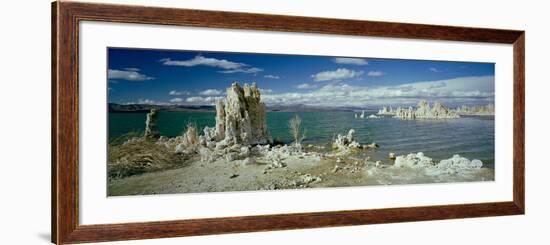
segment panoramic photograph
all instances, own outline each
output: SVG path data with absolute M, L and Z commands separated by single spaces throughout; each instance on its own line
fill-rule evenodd
M 106 83 L 108 88 L 107 145 L 107 195 L 114 196 L 216 192 L 255 191 L 294 189 L 495 181 L 495 64 L 491 63 L 326 56 L 121 48 L 109 47 L 107 51 L 108 62 Z

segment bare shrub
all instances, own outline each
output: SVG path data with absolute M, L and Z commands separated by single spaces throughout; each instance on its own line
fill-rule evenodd
M 302 119 L 297 115 L 294 116 L 294 117 L 290 119 L 288 124 L 290 133 L 291 133 L 295 141 L 296 142 L 294 142 L 296 146 L 300 146 L 302 141 L 305 139 L 306 135 L 306 131 L 303 129 L 302 124 Z

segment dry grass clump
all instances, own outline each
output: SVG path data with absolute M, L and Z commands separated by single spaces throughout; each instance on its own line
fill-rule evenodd
M 108 174 L 109 178 L 121 178 L 133 175 L 181 166 L 184 164 L 184 156 L 176 154 L 174 151 L 163 145 L 147 140 L 142 139 L 133 141 L 120 145 L 109 146 L 108 153 Z
M 125 134 L 112 139 L 109 139 L 109 146 L 121 145 L 122 144 L 127 141 L 133 138 L 138 138 L 142 136 L 143 136 L 143 131 L 132 131 Z
M 195 149 L 199 144 L 199 135 L 197 127 L 195 123 L 188 123 L 186 132 L 183 135 L 182 143 L 186 148 L 190 148 Z

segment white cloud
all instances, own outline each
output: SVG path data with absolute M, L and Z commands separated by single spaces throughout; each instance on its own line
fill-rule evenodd
M 333 61 L 334 63 L 341 64 L 359 65 L 367 65 L 368 63 L 366 59 L 358 58 L 348 58 L 340 57 L 338 58 L 334 58 Z
M 152 105 L 157 104 L 163 104 L 163 103 L 148 99 L 142 99 L 140 98 L 136 104 L 148 104 Z
M 262 100 L 269 105 L 291 105 L 300 104 L 314 106 L 359 106 L 404 105 L 413 105 L 422 99 L 430 101 L 439 101 L 447 105 L 452 106 L 457 104 L 477 102 L 488 103 L 494 101 L 494 76 L 480 76 L 476 77 L 463 77 L 437 81 L 419 82 L 390 86 L 366 87 L 368 86 L 355 86 L 343 83 L 332 83 L 311 91 L 262 95 Z
M 175 96 L 186 95 L 190 95 L 191 93 L 187 91 L 181 91 L 173 90 L 169 92 L 169 95 Z
M 362 71 L 357 71 L 351 70 L 344 68 L 339 68 L 339 69 L 332 71 L 326 71 L 320 72 L 311 76 L 314 80 L 315 81 L 323 81 L 340 80 L 352 78 L 361 76 L 364 72 Z
M 429 69 L 429 70 L 436 73 L 440 72 L 441 71 L 436 68 L 432 67 L 430 68 Z
M 229 61 L 224 59 L 208 58 L 201 55 L 198 55 L 193 58 L 189 60 L 182 60 L 184 61 L 177 60 L 173 60 L 169 58 L 159 60 L 165 65 L 172 66 L 182 66 L 189 67 L 201 65 L 215 67 L 225 69 L 237 69 L 247 65 L 236 62 Z
M 138 104 L 155 105 L 169 105 L 169 103 L 158 101 L 157 101 L 150 99 L 145 99 L 141 98 L 136 101 L 132 101 L 120 102 L 123 104 L 127 105 Z
M 317 88 L 317 85 L 313 84 L 303 83 L 304 84 L 300 84 L 296 86 L 296 88 L 301 89 L 312 89 Z
M 206 105 L 204 104 L 210 105 L 214 103 L 214 102 L 218 100 L 223 99 L 223 97 L 215 97 L 211 96 L 205 97 L 196 96 L 194 97 L 190 97 L 186 99 L 186 103 L 187 102 L 191 104 Z
M 443 81 L 438 81 L 436 82 L 432 82 L 434 83 L 430 84 L 429 88 L 433 89 L 434 88 L 439 88 L 447 86 L 447 84 Z
M 222 91 L 215 89 L 209 89 L 199 92 L 200 95 L 204 95 L 209 96 L 218 95 L 222 94 Z
M 263 71 L 262 69 L 253 67 L 244 63 L 229 61 L 230 60 L 212 58 L 208 58 L 201 55 L 198 55 L 193 58 L 188 60 L 173 60 L 169 58 L 165 58 L 160 60 L 163 65 L 174 66 L 182 66 L 186 67 L 201 66 L 206 66 L 220 68 L 225 70 L 220 71 L 220 73 L 239 73 L 237 72 L 246 73 L 257 73 Z
M 373 77 L 384 76 L 385 74 L 385 73 L 381 71 L 370 71 L 366 74 L 369 76 L 375 76 Z
M 202 97 L 197 96 L 195 97 L 190 97 L 186 99 L 186 102 L 193 103 L 200 102 L 204 101 L 204 98 Z
M 179 103 L 183 102 L 183 99 L 179 98 L 174 98 L 170 100 L 170 102 L 175 103 Z
M 273 75 L 267 74 L 269 75 L 264 75 L 264 78 L 274 79 L 278 79 L 281 77 L 274 75 Z
M 262 94 L 266 94 L 273 93 L 273 90 L 269 89 L 263 89 L 259 88 L 259 89 Z
M 230 74 L 231 73 L 255 73 L 262 72 L 263 70 L 263 69 L 252 67 L 250 68 L 244 68 L 228 70 L 218 71 L 220 73 Z
M 111 69 L 108 70 L 108 79 L 111 80 L 121 80 L 136 81 L 140 81 L 151 80 L 155 78 L 139 73 L 139 69 L 135 68 L 127 68 L 123 70 Z

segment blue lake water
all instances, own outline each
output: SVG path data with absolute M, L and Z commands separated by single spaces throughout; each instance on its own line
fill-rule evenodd
M 399 155 L 415 152 L 421 152 L 437 161 L 450 157 L 455 153 L 470 159 L 481 159 L 486 167 L 494 168 L 494 116 L 464 116 L 458 119 L 442 120 L 404 120 L 388 117 L 376 119 L 363 119 L 355 118 L 353 112 L 335 111 L 337 112 L 267 112 L 267 119 L 268 128 L 273 138 L 288 143 L 292 141 L 288 128 L 288 120 L 296 114 L 302 118 L 303 126 L 306 130 L 306 138 L 302 144 L 328 145 L 336 134 L 346 134 L 349 129 L 355 129 L 357 141 L 363 144 L 375 142 L 381 147 L 368 154 L 375 159 L 386 160 L 389 152 L 393 152 Z M 160 111 L 158 118 L 158 129 L 161 135 L 172 137 L 183 134 L 186 124 L 191 122 L 201 128 L 215 125 L 215 112 L 170 112 Z M 142 132 L 144 128 L 146 113 L 109 113 L 108 133 L 110 141 L 130 132 Z M 367 111 L 367 116 L 376 112 Z

